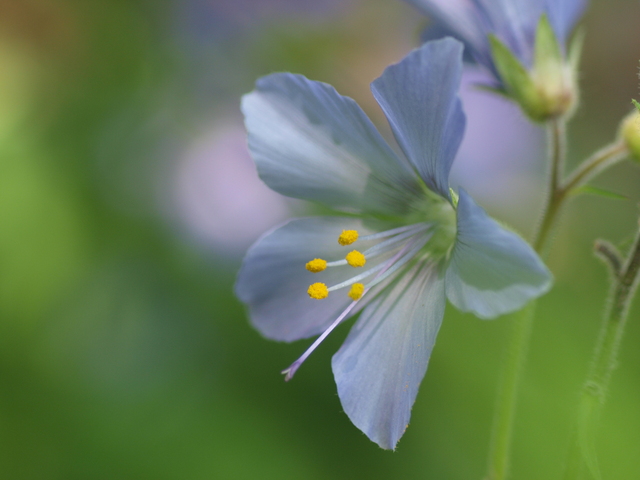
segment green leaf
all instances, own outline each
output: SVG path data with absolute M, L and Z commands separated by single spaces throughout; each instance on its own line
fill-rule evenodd
M 629 198 L 623 195 L 613 192 L 591 185 L 584 185 L 572 191 L 572 195 L 589 194 L 601 196 L 607 198 L 618 200 L 628 200 Z
M 625 252 L 629 250 L 633 244 L 634 240 L 635 240 L 635 236 L 627 236 L 627 237 L 623 239 L 619 242 L 617 243 L 617 247 L 619 251 Z
M 638 111 L 639 113 L 640 111 L 640 103 L 638 102 L 634 99 L 632 99 L 632 103 L 634 104 Z

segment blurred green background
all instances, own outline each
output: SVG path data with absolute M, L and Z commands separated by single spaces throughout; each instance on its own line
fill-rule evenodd
M 490 422 L 508 319 L 484 322 L 449 307 L 409 428 L 395 453 L 380 450 L 355 428 L 341 410 L 330 368 L 330 358 L 347 334 L 347 325 L 330 336 L 288 385 L 279 373 L 307 347 L 309 340 L 287 345 L 265 340 L 251 328 L 231 289 L 243 251 L 261 232 L 290 215 L 304 213 L 305 206 L 270 193 L 257 180 L 245 146 L 238 101 L 259 76 L 273 71 L 294 71 L 335 85 L 341 93 L 355 97 L 385 132 L 389 132 L 369 92 L 367 84 L 416 45 L 425 20 L 399 0 L 67 0 L 0 0 L 0 477 L 4 479 L 405 479 L 480 479 L 484 472 Z M 585 375 L 607 293 L 607 272 L 590 251 L 599 236 L 622 244 L 633 236 L 640 198 L 640 168 L 625 163 L 602 176 L 596 183 L 629 197 L 627 201 L 580 197 L 566 210 L 549 263 L 556 276 L 556 288 L 541 300 L 516 428 L 514 479 L 559 479 L 578 389 Z M 587 33 L 581 76 L 583 101 L 570 130 L 573 163 L 609 141 L 638 91 L 637 67 L 640 56 L 640 2 L 633 0 L 594 0 L 583 22 Z M 541 133 L 525 125 L 516 109 L 507 107 L 507 120 L 520 122 L 515 145 L 506 150 L 511 133 L 484 137 L 458 165 L 460 180 L 490 212 L 530 234 L 543 193 Z M 640 301 L 635 302 L 598 439 L 601 467 L 606 479 L 639 478 L 640 466 Z M 470 130 L 505 121 L 486 108 L 473 116 L 469 103 Z M 463 173 L 474 168 L 490 173 L 474 185 Z M 502 152 L 494 163 L 473 165 L 473 156 L 494 158 L 494 151 Z

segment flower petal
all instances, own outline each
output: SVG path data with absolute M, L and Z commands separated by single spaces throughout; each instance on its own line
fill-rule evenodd
M 464 42 L 477 62 L 485 66 L 498 78 L 498 75 L 491 55 L 488 35 L 493 34 L 506 44 L 522 63 L 530 68 L 533 58 L 536 28 L 542 14 L 546 13 L 561 43 L 565 43 L 573 27 L 585 9 L 586 0 L 406 0 L 433 19 L 435 23 L 445 29 Z
M 536 27 L 543 12 L 542 0 L 482 0 L 481 5 L 482 15 L 486 20 L 486 35 L 493 33 L 506 44 L 518 59 L 527 66 L 532 66 Z
M 445 305 L 444 284 L 434 264 L 420 263 L 393 283 L 366 307 L 341 348 L 333 357 L 332 366 L 342 406 L 352 422 L 372 440 L 385 449 L 393 449 L 408 425 L 411 409 L 416 397 L 420 383 L 426 371 L 430 355 L 443 317 Z
M 543 294 L 551 287 L 552 275 L 531 247 L 518 235 L 505 229 L 487 215 L 485 211 L 475 203 L 465 191 L 460 188 L 457 212 L 457 237 L 449 262 L 446 274 L 446 293 L 450 301 L 460 310 L 473 312 L 481 318 L 491 318 L 520 308 L 530 300 Z
M 432 19 L 435 23 L 441 25 L 460 39 L 476 48 L 485 44 L 485 32 L 480 26 L 480 20 L 477 9 L 476 2 L 468 0 L 406 0 Z
M 309 285 L 316 282 L 322 282 L 330 286 L 345 280 L 354 274 L 352 266 L 332 267 L 320 273 L 311 273 L 305 269 L 305 264 L 315 258 L 337 260 L 344 257 L 349 249 L 338 244 L 337 238 L 344 229 L 357 229 L 364 235 L 370 232 L 362 228 L 360 220 L 340 217 L 313 217 L 293 220 L 266 234 L 249 249 L 238 275 L 235 291 L 238 298 L 249 306 L 251 322 L 265 337 L 283 341 L 291 341 L 316 335 L 323 331 L 351 301 L 345 291 L 332 292 L 325 300 L 312 300 L 307 293 Z
M 388 67 L 380 77 L 372 83 L 373 94 L 387 117 L 396 139 L 407 157 L 416 169 L 429 188 L 446 198 L 450 198 L 448 180 L 450 168 L 463 136 L 465 125 L 465 118 L 460 101 L 457 96 L 462 68 L 462 44 L 454 39 L 448 38 L 427 43 L 412 52 L 399 63 Z
M 421 32 L 420 39 L 421 43 L 425 43 L 431 41 L 441 39 L 447 37 L 452 37 L 461 42 L 464 46 L 463 53 L 463 63 L 472 65 L 478 63 L 472 53 L 474 50 L 473 46 L 464 38 L 460 36 L 455 32 L 449 29 L 448 25 L 441 23 L 431 23 Z
M 561 44 L 566 42 L 573 28 L 583 13 L 586 8 L 586 0 L 545 0 L 545 10 L 548 14 L 549 20 L 559 38 Z
M 358 105 L 351 98 L 340 96 L 331 85 L 311 81 L 302 76 L 285 73 L 277 73 L 258 79 L 256 90 L 243 97 L 242 106 L 249 138 L 249 147 L 260 176 L 269 187 L 285 195 L 320 202 L 333 207 L 358 211 L 405 214 L 420 191 L 418 182 L 409 166 L 396 156 Z

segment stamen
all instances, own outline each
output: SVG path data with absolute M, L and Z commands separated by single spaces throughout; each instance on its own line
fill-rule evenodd
M 345 259 L 340 260 L 327 263 L 327 267 L 329 267 L 347 265 L 347 260 Z
M 313 343 L 291 366 L 281 372 L 281 373 L 285 375 L 285 381 L 289 381 L 293 377 L 297 370 L 302 364 L 317 347 L 346 317 L 358 302 L 353 300 L 349 305 L 340 315 Z
M 363 267 L 366 263 L 366 257 L 360 251 L 354 250 L 346 255 L 345 259 L 350 266 L 355 267 Z
M 342 234 L 340 235 L 338 239 L 338 243 L 343 246 L 346 246 L 351 244 L 358 240 L 358 236 L 359 236 L 358 232 L 355 230 L 343 230 Z
M 364 279 L 384 268 L 388 268 L 392 265 L 388 262 L 383 262 L 371 268 L 366 271 L 338 284 L 332 286 L 328 288 L 329 292 L 335 291 L 351 285 Z M 365 251 L 363 254 L 367 258 L 385 253 L 395 247 L 396 238 L 394 238 L 379 244 L 391 248 L 373 250 L 373 256 L 369 253 L 379 245 L 377 245 Z M 401 237 L 398 241 L 402 240 L 403 241 L 422 230 L 428 229 L 431 226 L 427 224 L 419 224 L 420 228 L 416 231 L 415 228 L 411 231 Z M 396 260 L 402 256 L 408 249 L 414 246 L 414 242 L 409 241 L 394 257 Z M 344 260 L 334 262 L 328 262 L 326 266 L 331 266 L 346 265 L 348 261 Z
M 389 250 L 396 244 L 422 231 L 429 229 L 432 225 L 426 224 L 419 226 L 422 228 L 416 228 L 379 243 L 368 249 L 364 251 L 364 255 L 368 258 L 384 253 Z
M 359 300 L 362 296 L 365 290 L 365 286 L 361 283 L 356 283 L 354 284 L 353 284 L 348 294 L 348 296 L 354 300 L 355 301 Z
M 311 298 L 314 299 L 320 300 L 328 297 L 329 292 L 327 286 L 323 283 L 315 283 L 310 285 L 308 289 L 308 293 Z
M 311 272 L 316 273 L 320 272 L 326 269 L 327 265 L 327 261 L 317 258 L 313 260 L 306 263 L 306 269 Z
M 360 237 L 360 240 L 363 241 L 375 240 L 380 238 L 384 238 L 398 234 L 406 231 L 415 229 L 418 230 L 430 225 L 423 223 L 416 224 L 400 227 L 382 232 L 377 233 L 364 236 Z
M 433 226 L 426 223 L 420 223 L 405 227 L 398 228 L 376 234 L 360 237 L 360 240 L 373 240 L 378 238 L 382 238 L 398 234 L 401 234 L 371 247 L 363 252 L 362 253 L 365 257 L 365 259 L 377 256 L 390 250 L 398 243 L 422 231 L 427 230 Z M 326 263 L 326 267 L 342 266 L 348 264 L 348 260 L 343 259 Z
M 285 381 L 289 381 L 294 375 L 298 369 L 302 364 L 311 354 L 324 340 L 347 316 L 355 306 L 359 300 L 354 300 L 347 307 L 339 316 L 313 343 L 291 366 L 281 372 L 285 377 Z M 394 262 L 401 258 L 403 259 L 410 255 L 414 255 L 419 249 L 414 249 L 402 258 L 402 256 L 407 250 L 410 244 L 407 244 L 387 262 L 382 264 L 384 268 L 374 279 L 373 286 L 379 277 L 388 276 L 384 275 L 392 269 L 388 267 L 395 266 Z M 371 286 L 364 289 L 361 298 L 370 290 Z M 419 242 L 421 248 L 428 239 L 423 242 Z M 415 241 L 410 243 L 415 244 Z
M 406 254 L 386 270 L 384 270 L 374 278 L 367 288 L 369 289 L 381 282 L 397 271 L 397 270 L 403 266 L 416 255 L 421 248 L 426 244 L 431 237 L 431 234 L 420 240 L 415 240 L 404 247 L 401 253 L 407 252 Z M 406 251 L 409 247 L 409 252 Z
M 387 263 L 382 263 L 368 270 L 345 281 L 330 287 L 328 289 L 329 292 L 337 290 L 353 284 L 363 279 L 380 270 L 381 270 L 387 266 Z

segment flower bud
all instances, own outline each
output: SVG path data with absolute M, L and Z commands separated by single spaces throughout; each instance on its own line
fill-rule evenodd
M 571 67 L 564 63 L 558 62 L 551 62 L 542 69 L 535 68 L 531 73 L 534 86 L 534 94 L 530 100 L 529 105 L 522 105 L 529 108 L 527 112 L 532 119 L 542 121 L 547 119 L 569 115 L 573 112 L 577 103 L 578 92 L 574 79 L 574 75 Z
M 561 47 L 547 18 L 544 14 L 537 27 L 533 63 L 530 69 L 526 68 L 508 47 L 495 37 L 490 38 L 494 62 L 504 85 L 504 93 L 518 103 L 526 114 L 534 121 L 541 122 L 554 118 L 571 115 L 578 101 L 578 92 L 575 75 L 581 42 L 580 36 L 572 45 L 569 60 L 563 55 Z
M 619 137 L 625 142 L 630 153 L 630 157 L 640 163 L 640 113 L 638 110 L 634 110 L 623 119 L 620 125 L 619 132 Z

